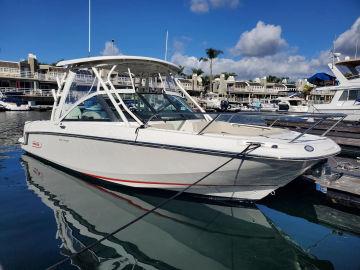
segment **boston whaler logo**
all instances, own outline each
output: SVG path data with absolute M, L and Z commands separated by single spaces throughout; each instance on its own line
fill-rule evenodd
M 32 147 L 37 148 L 42 148 L 42 144 L 41 143 L 36 141 L 32 141 Z

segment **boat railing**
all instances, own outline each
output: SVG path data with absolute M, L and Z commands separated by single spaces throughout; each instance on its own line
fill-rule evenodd
M 0 87 L 0 93 L 5 94 L 18 94 L 34 96 L 52 96 L 52 92 L 51 94 L 52 89 L 43 89 L 25 88 L 7 87 Z
M 282 120 L 287 120 L 291 121 L 298 120 L 306 120 L 310 123 L 314 123 L 309 127 L 300 133 L 294 138 L 290 140 L 290 144 L 295 142 L 325 121 L 328 120 L 333 120 L 329 126 L 320 136 L 324 137 L 341 122 L 342 122 L 347 115 L 342 113 L 297 113 L 279 112 L 275 113 L 271 112 L 243 112 L 237 113 L 221 112 L 217 113 L 211 112 L 212 113 L 194 112 L 184 112 L 168 113 L 161 112 L 152 115 L 145 123 L 142 127 L 148 127 L 149 122 L 156 118 L 161 118 L 165 113 L 167 117 L 172 116 L 179 116 L 183 117 L 187 115 L 200 116 L 196 118 L 204 117 L 206 115 L 212 117 L 201 130 L 196 133 L 201 136 L 212 124 L 218 121 L 223 122 L 227 122 L 237 124 L 244 124 L 250 126 L 263 126 L 265 121 L 261 122 L 261 120 L 268 120 L 272 121 L 270 125 L 266 125 L 267 128 L 271 128 L 278 122 Z M 242 118 L 247 122 L 239 122 Z M 249 121 L 253 120 L 253 122 Z

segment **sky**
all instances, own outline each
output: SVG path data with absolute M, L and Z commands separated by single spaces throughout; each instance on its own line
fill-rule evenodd
M 129 1 L 119 0 L 91 0 L 92 17 L 91 24 L 91 56 L 115 54 L 137 55 L 164 58 L 165 46 L 165 32 L 169 30 L 168 60 L 185 67 L 187 73 L 192 68 L 202 68 L 205 72 L 209 72 L 208 63 L 197 61 L 200 57 L 205 56 L 205 49 L 210 47 L 224 51 L 214 64 L 214 73 L 227 72 L 235 72 L 240 79 L 251 79 L 268 75 L 285 76 L 293 78 L 302 78 L 321 71 L 329 72 L 326 66 L 334 42 L 337 52 L 353 57 L 355 53 L 357 40 L 360 54 L 360 0 L 303 0 L 299 1 L 271 0 L 133 0 Z M 88 56 L 88 0 L 0 0 L 0 59 L 14 61 L 26 58 L 28 53 L 35 54 L 40 62 L 52 63 L 62 59 L 80 58 Z M 115 48 L 111 44 L 111 40 L 115 40 Z

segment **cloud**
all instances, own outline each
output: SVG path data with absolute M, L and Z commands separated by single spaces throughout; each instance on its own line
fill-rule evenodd
M 205 13 L 209 12 L 210 9 L 227 8 L 231 8 L 233 9 L 239 6 L 240 2 L 239 0 L 190 0 L 190 10 L 195 13 Z
M 238 7 L 239 3 L 239 0 L 209 0 L 210 3 L 213 8 L 217 8 L 224 7 L 234 8 Z
M 256 27 L 249 31 L 242 33 L 236 45 L 230 50 L 233 55 L 251 56 L 260 57 L 264 56 L 273 55 L 277 53 L 283 49 L 287 47 L 287 43 L 281 36 L 282 31 L 281 26 L 277 26 L 269 24 L 259 21 L 256 26 Z
M 341 34 L 335 41 L 335 47 L 336 51 L 342 53 L 343 55 L 352 56 L 355 54 L 356 48 L 356 43 L 358 43 L 358 54 L 360 51 L 360 16 L 354 23 L 351 27 L 351 28 Z
M 282 77 L 290 77 L 291 79 L 306 78 L 317 72 L 324 72 L 331 73 L 327 65 L 331 60 L 331 51 L 328 49 L 323 50 L 313 57 L 306 57 L 298 53 L 296 47 L 291 47 L 287 44 L 286 40 L 281 37 L 282 31 L 281 26 L 272 25 L 259 21 L 254 29 L 244 32 L 241 36 L 235 47 L 230 50 L 234 55 L 242 57 L 239 59 L 234 59 L 230 57 L 214 59 L 213 74 L 219 74 L 225 72 L 233 72 L 239 75 L 237 78 L 247 80 L 270 75 Z M 351 28 L 341 34 L 335 42 L 337 50 L 343 53 L 351 56 L 355 53 L 356 40 L 359 40 L 359 56 L 360 54 L 360 18 L 358 18 L 351 27 Z M 172 56 L 171 61 L 177 64 L 185 67 L 185 72 L 190 73 L 192 68 L 201 68 L 206 74 L 210 73 L 208 62 L 199 62 L 198 57 L 186 54 L 183 46 L 181 50 L 176 50 Z
M 105 43 L 105 47 L 104 48 L 102 52 L 101 50 L 101 55 L 107 56 L 116 55 L 120 55 L 121 53 L 118 47 L 114 43 L 110 41 L 106 41 Z
M 286 53 L 281 53 L 274 55 L 262 57 L 244 57 L 238 60 L 227 58 L 219 58 L 215 60 L 213 71 L 214 74 L 218 74 L 224 72 L 233 72 L 237 74 L 239 79 L 252 79 L 269 75 L 274 75 L 282 77 L 289 77 L 294 79 L 307 77 L 313 74 L 313 73 L 322 71 L 329 72 L 326 66 L 327 62 L 322 58 L 326 58 L 326 52 L 322 52 L 317 58 L 309 59 L 300 55 L 289 55 Z M 197 57 L 189 56 L 179 53 L 175 53 L 172 57 L 172 62 L 186 67 L 185 71 L 190 72 L 191 68 L 199 68 L 203 69 L 209 75 L 209 64 L 206 62 L 199 62 Z
M 209 11 L 209 4 L 207 0 L 191 0 L 190 6 L 190 10 L 195 13 L 205 13 Z
M 175 37 L 173 41 L 173 49 L 174 53 L 182 53 L 186 50 L 185 49 L 189 42 L 191 42 L 192 39 L 190 37 L 184 36 L 180 36 L 182 37 Z

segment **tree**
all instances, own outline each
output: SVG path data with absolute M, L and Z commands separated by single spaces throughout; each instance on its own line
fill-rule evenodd
M 203 74 L 205 72 L 203 70 L 199 68 L 200 69 L 194 68 L 192 70 L 193 75 L 194 74 L 195 74 L 199 76 Z
M 205 93 L 207 89 L 208 91 L 210 80 L 210 79 L 208 75 L 204 75 L 206 76 L 202 76 L 202 84 L 204 87 Z
M 269 77 L 268 75 L 266 79 L 267 81 L 268 82 L 273 83 L 277 83 L 281 82 L 281 78 L 280 78 L 276 76 L 269 75 Z
M 304 85 L 302 92 L 304 96 L 305 96 L 309 95 L 312 90 L 315 88 L 309 85 Z
M 187 76 L 186 75 L 184 72 L 185 67 L 180 65 L 179 66 L 179 72 L 178 73 L 179 75 L 185 77 L 183 76 Z
M 233 72 L 227 73 L 229 72 L 224 72 L 226 73 L 223 73 L 225 77 L 225 81 L 226 80 L 231 76 L 236 77 L 237 75 L 237 74 Z
M 208 48 L 207 50 L 206 48 L 206 53 L 207 57 L 202 57 L 198 60 L 201 62 L 202 61 L 206 62 L 209 61 L 210 63 L 210 88 L 211 92 L 213 91 L 213 87 L 212 83 L 213 77 L 213 63 L 214 59 L 218 57 L 219 55 L 223 53 L 223 51 L 212 48 Z

